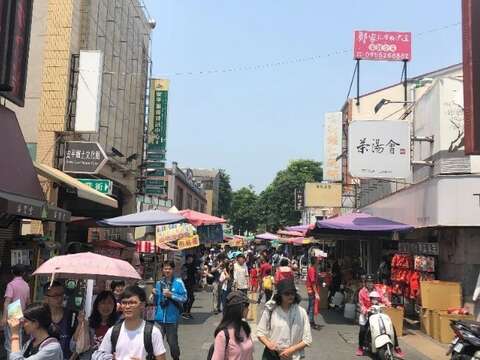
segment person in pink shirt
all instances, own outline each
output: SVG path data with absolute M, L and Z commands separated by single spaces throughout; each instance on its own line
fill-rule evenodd
M 27 282 L 22 278 L 25 274 L 26 270 L 24 265 L 20 264 L 17 264 L 12 267 L 13 280 L 8 283 L 6 288 L 2 319 L 1 325 L 5 328 L 5 348 L 8 354 L 10 351 L 10 329 L 7 323 L 8 311 L 8 305 L 20 299 L 22 309 L 22 313 L 30 303 L 30 288 Z M 20 332 L 20 336 L 22 335 Z
M 242 319 L 247 317 L 250 301 L 243 291 L 233 291 L 227 297 L 226 304 L 222 320 L 215 331 L 215 340 L 213 350 L 212 360 L 253 360 L 253 355 L 254 345 L 251 336 L 251 329 L 248 323 Z

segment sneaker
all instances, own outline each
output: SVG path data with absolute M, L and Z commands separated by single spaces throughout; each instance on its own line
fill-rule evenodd
M 188 314 L 184 313 L 183 315 L 182 313 L 182 318 L 186 320 L 190 319 L 189 318 Z
M 396 356 L 400 358 L 404 358 L 405 354 L 403 352 L 400 347 L 396 347 L 394 350 Z
M 364 352 L 362 348 L 360 346 L 358 349 L 357 347 L 356 354 L 355 352 L 356 356 L 363 356 L 364 354 Z
M 193 319 L 193 317 L 191 313 L 188 313 L 187 315 L 188 319 Z

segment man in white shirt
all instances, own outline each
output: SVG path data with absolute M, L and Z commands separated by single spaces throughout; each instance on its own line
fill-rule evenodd
M 239 254 L 236 259 L 238 259 L 234 265 L 234 281 L 233 283 L 234 289 L 239 290 L 247 294 L 248 289 L 249 285 L 249 277 L 248 268 L 245 263 L 245 258 L 244 254 Z
M 144 290 L 137 286 L 128 286 L 122 295 L 120 303 L 123 311 L 124 321 L 116 325 L 108 330 L 98 350 L 92 355 L 92 360 L 109 360 L 114 358 L 116 360 L 166 360 L 166 351 L 164 346 L 161 332 L 157 327 L 143 320 L 142 316 L 145 309 L 146 299 L 146 295 Z

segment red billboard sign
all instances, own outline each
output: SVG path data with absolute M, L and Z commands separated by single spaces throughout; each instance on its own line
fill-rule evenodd
M 359 60 L 397 61 L 411 61 L 411 41 L 412 39 L 411 32 L 395 32 L 373 31 L 366 31 L 361 30 L 355 31 L 354 38 L 354 59 Z

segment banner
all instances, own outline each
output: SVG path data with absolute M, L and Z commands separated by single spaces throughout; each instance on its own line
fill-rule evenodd
M 188 237 L 178 240 L 177 244 L 178 250 L 182 250 L 199 246 L 200 244 L 200 240 L 198 235 L 195 235 Z
M 323 176 L 323 180 L 335 182 L 342 181 L 342 112 L 325 112 L 324 135 L 324 153 Z
M 162 225 L 156 226 L 156 241 L 157 245 L 163 243 L 174 241 L 178 240 L 183 238 L 192 236 L 196 234 L 196 231 L 192 224 L 182 223 L 184 224 L 178 224 Z

